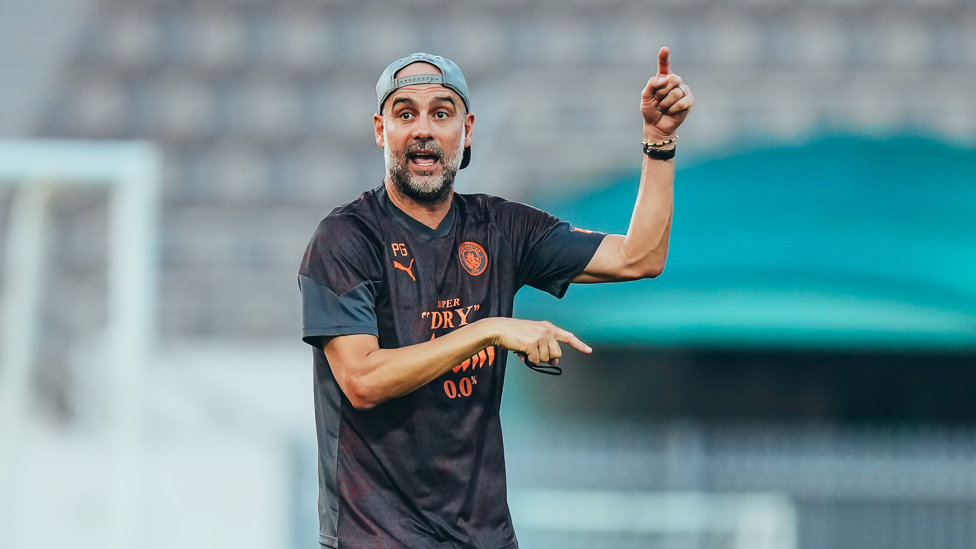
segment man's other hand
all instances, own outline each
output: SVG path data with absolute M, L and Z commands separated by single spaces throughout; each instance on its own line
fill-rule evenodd
M 511 318 L 494 317 L 479 322 L 490 322 L 492 331 L 495 335 L 494 344 L 518 353 L 524 354 L 530 362 L 537 364 L 542 363 L 557 364 L 562 352 L 559 343 L 565 343 L 582 353 L 591 353 L 592 349 L 573 334 L 547 321 L 535 321 Z

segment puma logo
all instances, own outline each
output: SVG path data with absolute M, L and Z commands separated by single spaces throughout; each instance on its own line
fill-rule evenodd
M 393 262 L 395 268 L 406 272 L 411 278 L 416 283 L 416 279 L 412 271 L 412 267 L 415 258 L 411 258 L 410 266 L 405 267 L 397 261 Z

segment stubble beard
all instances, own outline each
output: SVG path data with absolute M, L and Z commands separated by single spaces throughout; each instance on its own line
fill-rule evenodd
M 401 195 L 419 204 L 439 204 L 448 198 L 453 190 L 455 178 L 463 156 L 464 136 L 462 132 L 457 149 L 448 154 L 431 140 L 414 142 L 398 154 L 391 150 L 388 139 L 384 151 L 386 169 L 395 188 Z M 443 169 L 439 176 L 433 171 L 421 171 L 411 175 L 408 163 L 408 154 L 419 150 L 431 151 L 437 155 Z

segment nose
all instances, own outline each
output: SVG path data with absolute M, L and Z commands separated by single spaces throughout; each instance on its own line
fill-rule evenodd
M 421 116 L 418 116 L 415 122 L 412 126 L 412 137 L 417 140 L 425 140 L 431 138 L 432 134 L 431 132 L 432 128 L 429 122 L 428 117 L 422 114 Z

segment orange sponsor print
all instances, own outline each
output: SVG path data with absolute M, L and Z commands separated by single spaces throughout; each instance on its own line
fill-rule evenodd
M 593 232 L 591 230 L 583 229 L 576 227 L 578 228 L 573 228 L 573 231 L 576 232 L 586 233 L 589 234 Z
M 453 328 L 465 326 L 469 323 L 469 316 L 472 311 L 478 311 L 480 307 L 479 303 L 471 306 L 462 307 L 453 310 L 437 311 L 425 311 L 421 313 L 421 318 L 425 319 L 429 318 L 431 321 L 430 329 Z M 457 325 L 454 324 L 456 319 Z
M 412 272 L 412 268 L 415 258 L 411 258 L 409 266 L 405 267 L 400 262 L 396 261 L 393 262 L 396 269 L 404 271 L 409 275 L 414 282 L 416 282 L 416 278 Z
M 467 397 L 471 395 L 473 391 L 473 385 L 477 384 L 477 380 L 475 376 L 461 378 L 457 384 L 452 380 L 446 380 L 444 383 L 444 390 L 449 399 L 453 399 L 459 397 Z
M 483 273 L 488 264 L 488 257 L 484 250 L 479 244 L 471 242 L 463 242 L 459 248 L 459 257 L 461 264 L 466 271 L 473 276 L 477 276 Z
M 493 364 L 495 357 L 495 350 L 493 346 L 481 351 L 477 354 L 466 360 L 452 369 L 453 372 L 466 371 L 470 368 L 473 370 L 479 367 L 489 366 Z

